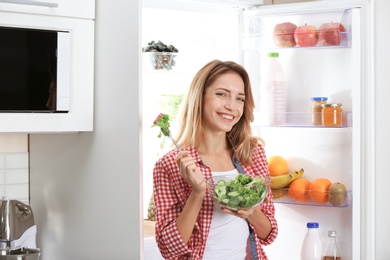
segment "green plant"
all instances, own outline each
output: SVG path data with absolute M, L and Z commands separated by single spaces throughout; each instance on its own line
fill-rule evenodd
M 161 95 L 162 99 L 160 102 L 160 105 L 167 115 L 168 114 L 169 114 L 171 122 L 176 119 L 177 115 L 179 109 L 184 96 L 183 94 L 163 94 Z
M 169 116 L 169 124 L 171 124 L 177 117 L 178 112 L 182 101 L 184 96 L 183 94 L 162 94 L 161 97 L 159 104 L 164 114 L 168 114 Z M 166 137 L 162 135 L 160 146 L 162 150 L 164 147 Z

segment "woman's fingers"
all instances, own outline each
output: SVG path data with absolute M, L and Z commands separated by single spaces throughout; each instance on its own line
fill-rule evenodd
M 180 151 L 177 155 L 175 159 L 178 164 L 181 160 L 182 159 L 188 156 L 188 151 Z
M 248 217 L 253 213 L 254 209 L 252 208 L 253 209 L 243 210 L 233 211 L 226 208 L 222 208 L 222 212 L 223 211 L 230 214 L 235 215 L 237 217 L 242 218 L 246 218 Z
M 179 152 L 175 159 L 179 167 L 180 173 L 183 179 L 190 184 L 191 187 L 195 190 L 203 190 L 202 187 L 205 186 L 204 177 L 202 173 L 198 167 L 197 166 L 193 158 L 189 155 L 187 151 L 182 151 L 180 152 Z

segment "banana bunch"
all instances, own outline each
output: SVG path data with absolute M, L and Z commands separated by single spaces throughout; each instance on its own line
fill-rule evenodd
M 271 189 L 278 189 L 287 188 L 290 184 L 290 183 L 299 178 L 301 178 L 304 172 L 304 169 L 302 168 L 299 170 L 290 172 L 282 175 L 276 176 L 271 176 Z

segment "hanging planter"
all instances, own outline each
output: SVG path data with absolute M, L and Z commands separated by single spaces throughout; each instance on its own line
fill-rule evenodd
M 160 70 L 164 69 L 167 70 L 171 70 L 176 64 L 175 57 L 177 56 L 178 50 L 177 48 L 172 45 L 167 45 L 160 41 L 156 42 L 152 41 L 147 44 L 149 45 L 145 47 L 141 50 L 145 53 L 148 53 L 150 62 L 154 70 Z

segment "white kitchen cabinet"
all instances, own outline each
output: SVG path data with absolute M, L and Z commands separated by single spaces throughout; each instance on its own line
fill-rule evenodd
M 81 0 L 83 1 L 75 0 L 0 0 L 0 10 L 2 11 L 23 13 L 32 14 L 52 15 L 57 16 L 73 17 L 91 19 L 95 19 L 95 0 Z
M 3 3 L 11 1 L 0 1 L 0 26 L 7 27 L 48 30 L 69 32 L 70 46 L 70 73 L 64 80 L 69 82 L 70 101 L 69 102 L 69 111 L 65 113 L 19 113 L 0 112 L 0 133 L 39 133 L 62 132 L 72 132 L 93 131 L 93 125 L 94 72 L 94 16 L 95 2 L 92 0 L 74 1 L 68 1 L 58 0 L 58 7 L 52 7 L 47 5 L 55 4 L 53 0 L 49 0 L 41 5 L 37 5 L 10 3 Z M 14 2 L 41 3 L 43 2 L 25 0 L 23 1 L 16 0 Z

